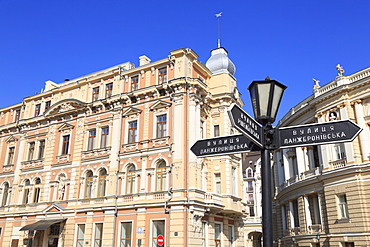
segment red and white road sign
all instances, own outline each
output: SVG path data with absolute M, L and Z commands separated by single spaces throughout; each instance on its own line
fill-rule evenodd
M 163 246 L 164 244 L 164 239 L 163 235 L 158 235 L 157 238 L 157 243 L 159 246 Z

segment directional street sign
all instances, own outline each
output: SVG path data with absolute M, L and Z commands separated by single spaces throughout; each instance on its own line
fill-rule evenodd
M 238 105 L 234 104 L 228 112 L 229 113 L 229 117 L 233 126 L 246 136 L 257 145 L 260 147 L 263 147 L 262 142 L 263 135 L 262 134 L 262 126 L 242 109 Z
M 350 120 L 344 120 L 340 121 L 335 121 L 324 123 L 315 124 L 301 125 L 290 127 L 283 127 L 278 129 L 279 141 L 279 148 L 295 147 L 313 145 L 317 145 L 334 143 L 343 142 L 350 142 L 361 132 L 362 128 Z
M 236 153 L 240 153 L 254 151 L 260 151 L 259 147 L 257 146 L 250 140 L 242 134 L 226 136 L 199 140 L 191 147 L 191 151 L 198 157 L 204 157 L 211 156 L 224 155 Z

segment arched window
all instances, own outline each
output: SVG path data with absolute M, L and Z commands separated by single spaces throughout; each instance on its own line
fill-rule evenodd
M 164 160 L 160 160 L 157 165 L 156 176 L 156 191 L 162 191 L 167 190 L 167 179 L 166 164 Z
M 251 168 L 248 168 L 247 171 L 247 177 L 250 177 L 248 178 L 253 177 L 253 172 Z
M 33 203 L 35 203 L 39 202 L 40 198 L 41 190 L 41 179 L 39 178 L 38 177 L 35 181 L 34 192 L 33 199 Z
M 135 166 L 133 164 L 129 164 L 127 168 L 126 181 L 126 194 L 131 194 L 135 193 L 136 183 L 135 170 Z
M 98 197 L 103 197 L 105 196 L 106 188 L 106 183 L 107 173 L 106 169 L 101 169 L 99 173 L 98 184 Z
M 88 171 L 86 174 L 85 181 L 85 191 L 84 198 L 91 198 L 92 196 L 93 180 L 93 175 L 92 171 Z
M 30 180 L 28 179 L 26 179 L 23 184 L 24 187 L 23 191 L 23 195 L 22 204 L 27 204 L 29 203 L 30 187 Z
M 5 182 L 3 186 L 3 194 L 2 199 L 1 206 L 6 206 L 8 202 L 9 192 L 9 183 L 7 182 Z

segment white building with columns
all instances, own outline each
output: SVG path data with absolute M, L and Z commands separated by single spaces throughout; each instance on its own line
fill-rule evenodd
M 290 110 L 279 123 L 278 127 L 282 127 L 306 124 L 323 123 L 332 121 L 349 119 L 356 123 L 363 129 L 357 138 L 350 142 L 282 149 L 278 150 L 274 153 L 273 174 L 274 174 L 276 223 L 275 240 L 276 246 L 340 246 L 344 247 L 359 246 L 370 246 L 370 200 L 368 196 L 370 185 L 370 133 L 369 129 L 370 119 L 370 67 L 345 77 L 343 68 L 339 65 L 337 66 L 338 74 L 334 80 L 322 86 L 316 80 L 312 95 L 301 102 Z

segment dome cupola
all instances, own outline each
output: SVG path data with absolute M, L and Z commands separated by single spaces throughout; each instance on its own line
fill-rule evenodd
M 224 73 L 228 73 L 232 75 L 234 75 L 236 70 L 236 68 L 232 61 L 228 58 L 228 53 L 225 48 L 221 47 L 214 49 L 211 52 L 211 56 L 206 63 L 206 66 L 209 68 L 213 75 L 221 74 Z

